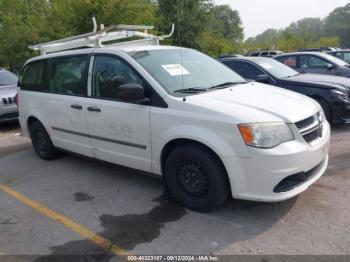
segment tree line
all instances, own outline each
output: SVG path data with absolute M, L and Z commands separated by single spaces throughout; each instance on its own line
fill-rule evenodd
M 198 49 L 213 56 L 223 53 L 238 51 L 243 41 L 243 29 L 239 13 L 226 5 L 215 5 L 213 0 L 90 0 L 0 0 L 0 67 L 6 67 L 12 70 L 19 70 L 28 58 L 38 54 L 26 48 L 30 45 L 54 40 L 74 35 L 86 33 L 92 30 L 91 16 L 95 16 L 98 23 L 102 23 L 107 26 L 114 24 L 135 24 L 156 25 L 153 33 L 158 34 L 168 33 L 171 28 L 171 24 L 175 23 L 175 32 L 173 37 L 165 43 L 179 45 Z
M 166 40 L 165 44 L 183 46 L 197 49 L 214 57 L 222 54 L 233 53 L 242 53 L 266 49 L 278 49 L 284 51 L 294 51 L 300 48 L 327 46 L 339 46 L 350 47 L 350 4 L 336 9 L 325 19 L 307 18 L 294 23 L 282 30 L 269 29 L 262 34 L 244 41 L 243 25 L 238 12 L 227 5 L 216 5 L 213 0 L 58 0 L 0 0 L 0 67 L 5 67 L 18 72 L 26 60 L 38 54 L 28 49 L 29 45 L 55 40 L 74 35 L 86 33 L 92 30 L 91 16 L 95 16 L 98 22 L 106 25 L 119 24 L 138 24 L 155 25 L 154 34 L 165 34 L 170 31 L 171 23 L 175 23 L 175 32 L 172 38 Z
M 325 19 L 315 18 L 306 18 L 293 23 L 286 28 L 281 30 L 269 29 L 256 37 L 247 39 L 245 46 L 247 50 L 252 51 L 266 49 L 276 49 L 286 52 L 295 51 L 299 49 L 308 48 L 331 47 L 337 47 L 350 48 L 350 4 L 345 5 L 347 6 L 337 8 L 333 11 Z

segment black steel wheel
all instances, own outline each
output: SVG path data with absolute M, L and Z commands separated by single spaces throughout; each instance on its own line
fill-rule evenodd
M 227 199 L 230 192 L 229 181 L 225 169 L 217 156 L 205 147 L 197 145 L 184 145 L 178 147 L 171 151 L 165 162 L 164 169 L 164 178 L 170 193 L 173 198 L 185 206 L 193 210 L 201 212 L 209 212 L 221 206 Z
M 55 148 L 52 143 L 50 138 L 46 130 L 40 122 L 36 121 L 31 123 L 30 122 L 29 129 L 30 135 L 32 142 L 33 147 L 38 156 L 42 159 L 47 160 L 51 160 L 57 158 L 60 154 Z

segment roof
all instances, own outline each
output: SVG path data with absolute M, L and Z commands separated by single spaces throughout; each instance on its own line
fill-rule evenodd
M 229 57 L 217 59 L 220 61 L 250 61 L 254 62 L 259 61 L 269 61 L 273 60 L 273 58 L 265 57 L 247 57 L 244 56 L 240 57 Z
M 47 54 L 42 54 L 38 56 L 34 57 L 30 59 L 25 63 L 27 63 L 38 60 L 56 57 L 74 55 L 83 54 L 87 54 L 91 53 L 95 50 L 102 51 L 102 52 L 108 50 L 108 51 L 112 50 L 126 52 L 124 53 L 142 51 L 159 50 L 180 49 L 180 47 L 174 46 L 159 45 L 129 46 L 114 46 L 110 45 L 112 46 L 99 47 L 87 48 L 83 48 L 64 51 L 60 51 Z

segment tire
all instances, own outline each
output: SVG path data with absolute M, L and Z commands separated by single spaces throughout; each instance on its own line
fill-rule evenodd
M 170 153 L 165 162 L 164 171 L 164 178 L 170 194 L 174 199 L 186 207 L 193 210 L 201 212 L 209 212 L 214 210 L 221 206 L 228 198 L 230 191 L 229 183 L 226 171 L 216 155 L 215 155 L 203 147 L 190 145 L 184 145 L 176 148 Z
M 31 123 L 29 127 L 30 136 L 31 138 L 33 147 L 37 155 L 42 159 L 47 160 L 51 160 L 57 158 L 60 154 L 55 148 L 52 143 L 50 138 L 46 130 L 40 122 L 36 121 L 32 123 Z
M 331 123 L 331 113 L 328 103 L 322 99 L 315 99 L 320 105 L 322 108 L 324 112 L 325 116 L 327 120 L 327 121 Z

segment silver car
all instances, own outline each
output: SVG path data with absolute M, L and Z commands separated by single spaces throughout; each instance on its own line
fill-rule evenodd
M 0 69 L 0 123 L 7 121 L 16 120 L 18 117 L 18 111 L 17 106 L 15 102 L 15 98 L 17 91 L 17 83 L 18 79 L 16 75 L 6 70 Z

